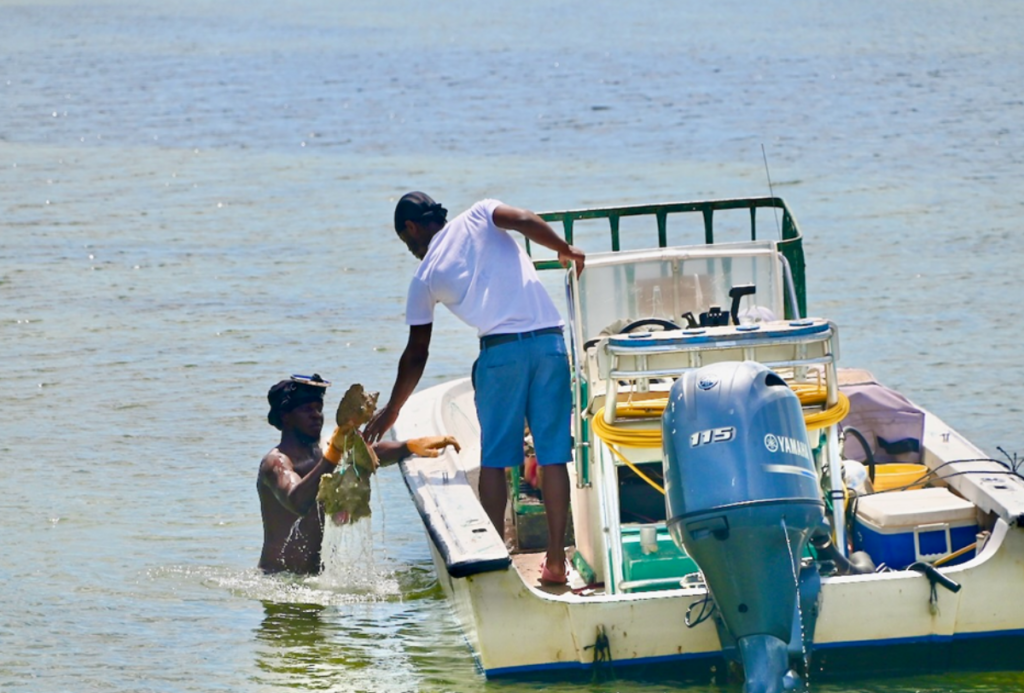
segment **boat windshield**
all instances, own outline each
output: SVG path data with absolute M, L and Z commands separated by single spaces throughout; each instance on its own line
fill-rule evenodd
M 729 290 L 746 285 L 752 286 L 753 292 L 740 300 L 738 315 L 741 324 L 785 318 L 784 269 L 773 240 L 605 253 L 588 255 L 586 269 L 579 278 L 578 295 L 577 334 L 584 343 L 605 335 L 618 333 L 634 322 L 651 318 L 666 321 L 681 328 L 689 326 L 685 314 L 690 313 L 698 322 L 701 315 L 716 306 L 728 314 L 732 303 Z M 661 328 L 637 326 L 636 331 Z

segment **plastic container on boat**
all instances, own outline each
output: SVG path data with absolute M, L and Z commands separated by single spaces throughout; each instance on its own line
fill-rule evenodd
M 899 488 L 912 489 L 924 488 L 927 481 L 928 468 L 922 464 L 900 463 L 886 463 L 875 466 L 875 478 L 872 484 L 875 491 L 880 491 Z
M 917 561 L 933 561 L 974 543 L 978 530 L 977 513 L 973 504 L 955 495 L 945 487 L 920 489 L 871 495 L 859 498 L 854 530 L 854 549 L 868 552 L 877 566 L 883 563 L 894 569 L 902 569 Z M 951 565 L 969 560 L 975 554 L 971 551 L 945 564 Z

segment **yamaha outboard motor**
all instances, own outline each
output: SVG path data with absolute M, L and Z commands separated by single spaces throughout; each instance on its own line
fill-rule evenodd
M 782 378 L 756 362 L 724 362 L 686 372 L 673 386 L 662 420 L 668 528 L 675 542 L 698 563 L 727 629 L 736 640 L 745 673 L 747 693 L 778 693 L 789 666 L 788 648 L 793 630 L 800 559 L 810 532 L 824 521 L 824 507 L 799 400 Z

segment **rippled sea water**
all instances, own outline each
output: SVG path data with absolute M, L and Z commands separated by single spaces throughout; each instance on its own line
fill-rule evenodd
M 538 684 L 483 681 L 436 585 L 423 531 L 395 468 L 378 475 L 372 521 L 342 547 L 360 569 L 311 579 L 263 576 L 254 569 L 261 539 L 255 484 L 257 461 L 277 440 L 265 417 L 267 387 L 291 373 L 316 371 L 342 385 L 357 381 L 387 394 L 404 340 L 404 292 L 415 262 L 395 239 L 389 222 L 396 198 L 409 189 L 425 189 L 455 211 L 486 195 L 535 210 L 776 193 L 792 205 L 806 235 L 810 312 L 840 323 L 843 364 L 864 367 L 944 418 L 993 454 L 1023 449 L 1020 272 L 1022 237 L 1024 5 L 1012 2 L 699 2 L 425 3 L 385 0 L 362 7 L 336 2 L 0 2 L 0 439 L 5 485 L 0 504 L 0 689 L 9 691 L 530 691 Z M 1005 693 L 1024 689 L 1022 674 L 1010 672 L 810 683 L 811 691 L 881 693 L 971 691 Z M 475 352 L 474 334 L 441 310 L 424 386 L 464 375 Z M 547 687 L 559 691 L 711 691 L 720 685 L 622 680 Z M 579 245 L 600 251 L 603 239 L 584 233 Z

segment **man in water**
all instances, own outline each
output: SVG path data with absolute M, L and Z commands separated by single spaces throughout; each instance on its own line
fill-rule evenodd
M 364 429 L 368 442 L 378 441 L 394 423 L 401 408 L 417 386 L 428 358 L 434 307 L 439 302 L 478 332 L 481 353 L 473 369 L 476 407 L 481 429 L 480 501 L 492 523 L 504 540 L 507 493 L 505 469 L 524 463 L 524 420 L 530 425 L 539 464 L 543 467 L 542 490 L 548 525 L 548 546 L 541 579 L 548 584 L 566 583 L 564 540 L 569 510 L 569 479 L 566 466 L 571 457 L 571 395 L 568 362 L 560 314 L 541 282 L 529 257 L 507 230 L 516 230 L 531 241 L 555 251 L 564 266 L 574 262 L 577 273 L 583 270 L 585 253 L 567 243 L 535 213 L 490 200 L 480 201 L 448 223 L 447 210 L 421 191 L 405 194 L 395 207 L 394 224 L 398 236 L 421 262 L 408 291 L 406 322 L 410 327 L 407 345 L 401 357 L 390 401 Z
M 321 451 L 320 438 L 324 421 L 323 412 L 324 393 L 329 383 L 315 373 L 312 377 L 294 376 L 271 387 L 267 395 L 270 406 L 268 423 L 281 431 L 280 443 L 264 456 L 260 464 L 257 484 L 264 530 L 263 550 L 258 565 L 265 573 L 287 571 L 311 575 L 320 571 L 324 521 L 323 512 L 316 500 L 320 479 L 324 474 L 332 472 L 341 459 L 343 445 L 337 430 L 326 450 Z M 373 448 L 381 462 L 395 462 L 413 454 L 434 458 L 450 444 L 458 450 L 458 443 L 452 437 L 424 437 L 403 442 L 379 441 Z

